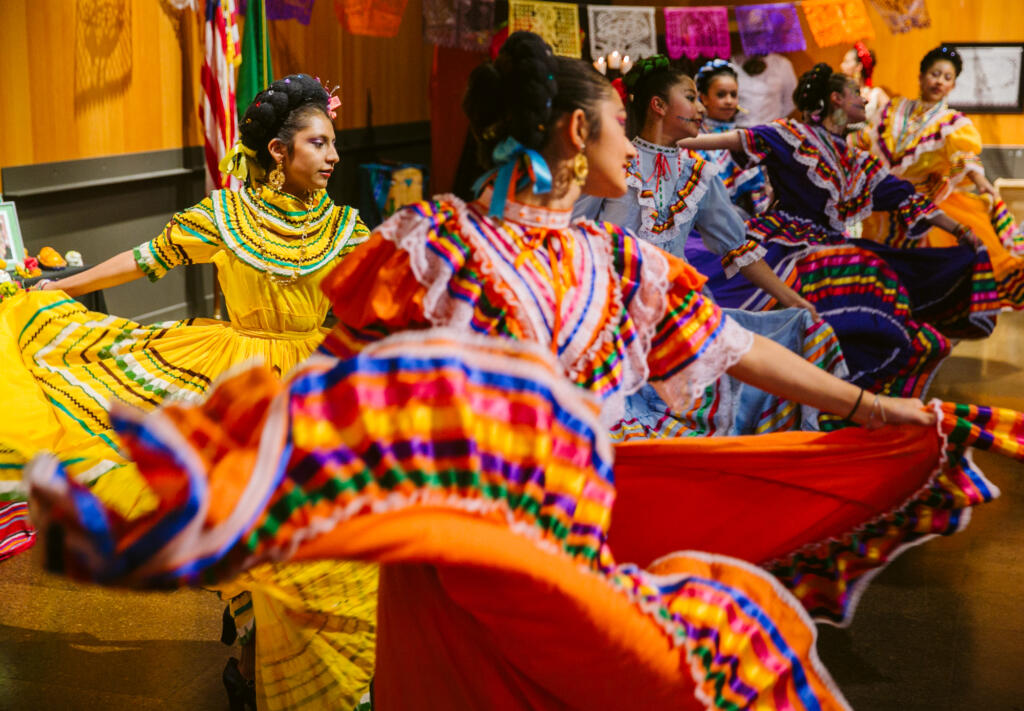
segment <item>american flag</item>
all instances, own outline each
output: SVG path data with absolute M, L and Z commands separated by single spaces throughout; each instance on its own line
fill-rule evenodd
M 235 188 L 239 186 L 237 179 L 221 174 L 218 166 L 221 160 L 234 144 L 238 136 L 237 122 L 235 69 L 241 63 L 241 51 L 236 20 L 237 11 L 235 0 L 206 0 L 205 31 L 205 55 L 201 75 L 203 94 L 202 117 L 205 137 L 206 191 L 229 187 Z

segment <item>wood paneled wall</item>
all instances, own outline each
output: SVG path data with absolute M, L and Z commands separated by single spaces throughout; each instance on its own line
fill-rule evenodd
M 943 42 L 1024 42 L 1024 2 L 999 0 L 927 0 L 932 27 L 897 35 L 891 34 L 868 0 L 865 0 L 876 36 L 866 44 L 876 52 L 878 64 L 875 74 L 876 84 L 901 95 L 917 96 L 920 59 L 927 51 Z M 1024 145 L 1024 115 L 972 115 L 986 145 Z M 847 47 L 817 48 L 801 13 L 798 9 L 804 28 L 808 46 L 807 51 L 788 55 L 793 62 L 798 75 L 822 60 L 837 68 Z M 617 0 L 614 4 L 631 5 L 747 5 L 770 0 L 746 0 L 727 2 L 720 0 L 693 0 L 675 3 L 653 3 L 648 0 Z M 734 51 L 740 52 L 739 39 L 734 34 L 733 43 Z M 663 14 L 658 11 L 659 31 L 663 30 Z M 736 19 L 730 15 L 733 26 Z
M 130 13 L 130 53 L 108 52 L 105 63 L 88 59 L 111 49 L 108 44 L 97 52 L 96 35 L 86 37 L 76 13 L 104 5 L 96 0 L 0 0 L 0 67 L 4 68 L 0 97 L 0 166 L 21 165 L 198 145 L 203 141 L 199 121 L 199 74 L 202 64 L 201 13 L 178 13 L 163 0 L 126 0 Z M 431 47 L 422 41 L 420 3 L 409 0 L 399 35 L 394 38 L 355 37 L 344 33 L 334 14 L 332 0 L 316 0 L 313 20 L 308 27 L 292 21 L 268 23 L 276 76 L 304 71 L 341 86 L 342 105 L 337 124 L 341 129 L 366 126 L 368 94 L 372 95 L 374 125 L 429 120 L 428 91 Z M 76 46 L 92 46 L 92 54 L 79 52 L 76 58 Z

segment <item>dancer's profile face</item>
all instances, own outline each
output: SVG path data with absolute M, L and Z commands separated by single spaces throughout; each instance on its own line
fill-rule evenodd
M 929 68 L 919 77 L 921 98 L 925 101 L 932 103 L 942 101 L 952 91 L 956 84 L 956 71 L 952 62 L 944 59 L 939 59 L 931 64 Z
M 635 147 L 625 134 L 626 111 L 620 98 L 615 92 L 609 91 L 599 104 L 599 129 L 597 137 L 588 142 L 585 149 L 589 170 L 582 192 L 599 197 L 616 198 L 626 194 L 626 169 L 631 161 L 637 154 Z
M 270 143 L 269 149 L 274 158 L 281 157 L 285 178 L 284 191 L 301 198 L 311 192 L 325 188 L 339 158 L 335 145 L 335 133 L 333 125 L 325 114 L 317 111 L 310 114 L 304 127 L 295 133 L 290 148 L 276 139 Z
M 852 80 L 846 82 L 842 92 L 833 92 L 831 96 L 834 108 L 840 109 L 847 117 L 850 123 L 860 123 L 866 121 L 866 102 L 861 94 L 858 86 Z
M 664 136 L 674 142 L 683 139 L 698 136 L 705 113 L 705 108 L 700 102 L 693 79 L 685 77 L 670 88 L 667 93 L 667 107 L 664 111 L 664 119 L 662 129 Z
M 846 52 L 840 66 L 840 71 L 844 74 L 855 79 L 859 79 L 861 75 L 862 67 L 858 56 L 855 49 L 851 49 Z
M 735 78 L 727 74 L 720 74 L 712 79 L 707 92 L 700 95 L 700 100 L 707 112 L 708 117 L 717 121 L 728 122 L 733 120 L 737 112 L 738 100 L 738 84 Z

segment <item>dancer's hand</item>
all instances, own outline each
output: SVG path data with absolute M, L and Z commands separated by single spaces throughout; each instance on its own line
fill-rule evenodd
M 872 395 L 869 399 L 866 395 L 863 403 L 858 409 L 857 415 L 853 420 L 869 429 L 876 429 L 885 425 L 908 424 L 926 426 L 931 426 L 935 424 L 936 418 L 935 413 L 926 407 L 919 398 L 896 398 L 880 395 Z
M 801 297 L 798 297 L 796 301 L 788 306 L 796 308 L 801 308 L 809 311 L 813 319 L 817 322 L 822 320 L 822 318 L 812 303 Z
M 954 233 L 962 246 L 969 246 L 976 250 L 983 244 L 970 228 L 964 225 L 959 225 L 959 227 Z

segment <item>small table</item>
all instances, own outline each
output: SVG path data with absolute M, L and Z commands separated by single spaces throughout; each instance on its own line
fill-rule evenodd
M 43 270 L 42 276 L 21 280 L 22 285 L 26 288 L 30 287 L 44 279 L 58 280 L 85 271 L 95 265 L 84 265 L 80 267 L 68 267 L 62 270 L 57 271 Z M 104 295 L 101 289 L 75 298 L 90 311 L 105 313 L 107 309 Z

